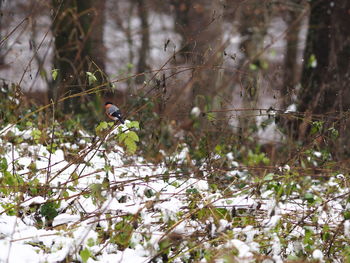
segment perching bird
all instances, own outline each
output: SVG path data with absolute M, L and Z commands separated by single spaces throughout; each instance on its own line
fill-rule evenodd
M 124 121 L 122 117 L 120 109 L 112 103 L 110 102 L 106 102 L 105 104 L 106 114 L 110 119 L 114 120 L 114 121 L 118 119 L 123 125 L 124 123 Z

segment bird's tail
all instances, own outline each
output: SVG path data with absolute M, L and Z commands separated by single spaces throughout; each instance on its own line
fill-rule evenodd
M 118 117 L 120 116 L 117 117 L 119 121 L 123 124 L 125 123 L 125 122 L 122 117 Z

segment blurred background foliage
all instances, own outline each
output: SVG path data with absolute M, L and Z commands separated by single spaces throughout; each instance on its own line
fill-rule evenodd
M 106 120 L 102 106 L 107 99 L 117 104 L 127 119 L 140 121 L 138 150 L 153 162 L 163 161 L 167 153 L 176 151 L 185 144 L 190 146 L 189 160 L 204 160 L 220 168 L 225 167 L 225 162 L 215 161 L 215 154 L 222 156 L 230 152 L 250 166 L 271 165 L 275 162 L 301 164 L 301 155 L 310 156 L 309 150 L 324 151 L 328 161 L 339 161 L 337 165 L 348 166 L 350 140 L 348 135 L 350 98 L 349 90 L 350 70 L 350 1 L 310 0 L 265 1 L 257 0 L 236 1 L 214 0 L 134 0 L 130 1 L 92 0 L 12 1 L 2 0 L 0 7 L 1 14 L 0 29 L 1 124 L 14 123 L 25 127 L 29 121 L 43 127 L 51 127 L 53 112 L 55 120 L 76 132 L 82 127 L 93 132 L 99 122 Z

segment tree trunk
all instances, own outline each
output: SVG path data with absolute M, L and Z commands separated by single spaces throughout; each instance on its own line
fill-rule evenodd
M 104 45 L 104 39 L 105 11 L 105 5 L 106 0 L 96 0 L 92 1 L 93 15 L 91 26 L 91 34 L 88 35 L 91 39 L 91 46 L 90 50 L 86 50 L 88 55 L 90 52 L 91 59 L 94 63 L 89 65 L 90 71 L 95 72 L 93 71 L 98 70 L 97 78 L 101 84 L 105 83 L 109 80 L 106 79 L 105 71 L 106 49 Z M 89 21 L 86 22 L 89 23 Z
M 222 53 L 223 49 L 222 36 L 222 15 L 223 11 L 222 6 L 219 0 L 199 0 L 191 1 L 178 0 L 173 1 L 176 17 L 175 30 L 181 34 L 182 38 L 182 43 L 181 52 L 187 63 L 192 65 L 194 69 L 191 79 L 182 90 L 182 98 L 188 98 L 189 111 L 194 105 L 199 106 L 203 112 L 207 106 L 211 108 L 214 102 L 214 98 L 217 94 L 219 85 L 219 68 L 222 64 Z
M 139 52 L 139 58 L 137 68 L 137 72 L 138 74 L 143 73 L 148 69 L 147 62 L 150 46 L 150 41 L 149 37 L 150 35 L 148 21 L 148 8 L 146 4 L 147 1 L 143 0 L 137 0 L 137 3 L 138 13 L 141 23 L 141 46 Z M 144 73 L 136 78 L 136 83 L 140 84 L 144 82 L 145 78 L 145 77 Z
M 348 134 L 349 126 L 349 120 L 348 112 L 350 109 L 350 89 L 349 89 L 350 77 L 350 1 L 346 0 L 339 0 L 330 3 L 328 0 L 312 0 L 310 4 L 311 10 L 309 24 L 309 28 L 304 59 L 303 73 L 301 82 L 302 88 L 299 97 L 299 103 L 298 110 L 305 113 L 305 117 L 303 121 L 299 126 L 299 139 L 305 141 L 309 132 L 310 127 L 309 122 L 315 119 L 316 114 L 319 120 L 325 121 L 324 132 L 331 127 L 338 129 L 340 134 L 336 149 L 339 157 L 344 157 L 343 153 L 349 155 L 350 151 L 350 139 Z
M 55 43 L 54 68 L 58 70 L 58 77 L 49 90 L 49 99 L 56 101 L 60 97 L 66 97 L 86 90 L 87 82 L 86 72 L 89 71 L 96 75 L 98 79 L 102 80 L 105 56 L 105 50 L 103 46 L 103 27 L 104 17 L 103 13 L 105 0 L 94 1 L 90 0 L 78 1 L 79 0 L 65 1 L 61 1 L 53 0 L 54 10 L 59 10 L 56 18 L 53 23 L 53 34 L 55 38 Z M 79 96 L 64 100 L 64 110 L 67 112 L 81 112 L 82 98 L 87 98 L 83 96 Z M 96 5 L 95 9 L 93 5 Z
M 295 93 L 295 88 L 299 81 L 299 77 L 298 70 L 299 66 L 297 61 L 299 42 L 299 32 L 300 34 L 302 20 L 300 16 L 300 10 L 299 8 L 295 10 L 288 10 L 286 16 L 286 22 L 288 27 L 288 31 L 286 37 L 286 53 L 285 55 L 284 66 L 283 85 L 281 91 L 282 103 L 281 108 L 286 109 L 292 102 L 292 98 Z M 298 0 L 293 0 L 293 3 L 300 4 Z
M 0 0 L 0 41 L 4 40 L 3 39 L 3 11 L 2 4 L 3 0 Z M 0 45 L 0 67 L 5 64 L 5 57 L 3 53 L 5 43 L 1 43 L 2 47 Z
M 258 55 L 264 49 L 264 39 L 267 33 L 268 24 L 270 19 L 270 8 L 268 2 L 259 0 L 250 0 L 241 3 L 240 10 L 241 16 L 239 28 L 242 40 L 241 45 L 241 50 L 244 56 L 240 63 L 241 65 L 240 70 L 245 73 L 241 75 L 241 81 L 243 101 L 243 108 L 248 109 L 253 109 L 257 108 L 258 97 L 259 93 L 259 79 L 264 68 L 263 63 L 263 58 Z M 239 121 L 239 125 L 241 129 L 242 135 L 247 136 L 256 130 L 256 119 L 251 115 L 254 115 L 254 110 L 249 111 L 244 111 L 240 114 Z

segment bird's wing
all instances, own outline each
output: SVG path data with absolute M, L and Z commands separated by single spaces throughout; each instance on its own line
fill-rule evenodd
M 107 109 L 107 114 L 113 115 L 114 112 L 118 112 L 119 111 L 120 112 L 118 107 L 117 107 L 113 105 L 111 106 Z
M 124 124 L 124 122 L 123 118 L 121 114 L 121 112 L 117 106 L 113 105 L 111 106 L 107 109 L 107 114 L 109 114 L 111 116 L 118 118 L 121 123 Z
M 119 118 L 120 116 L 121 118 L 121 113 L 118 109 L 117 111 L 115 111 L 109 115 Z

